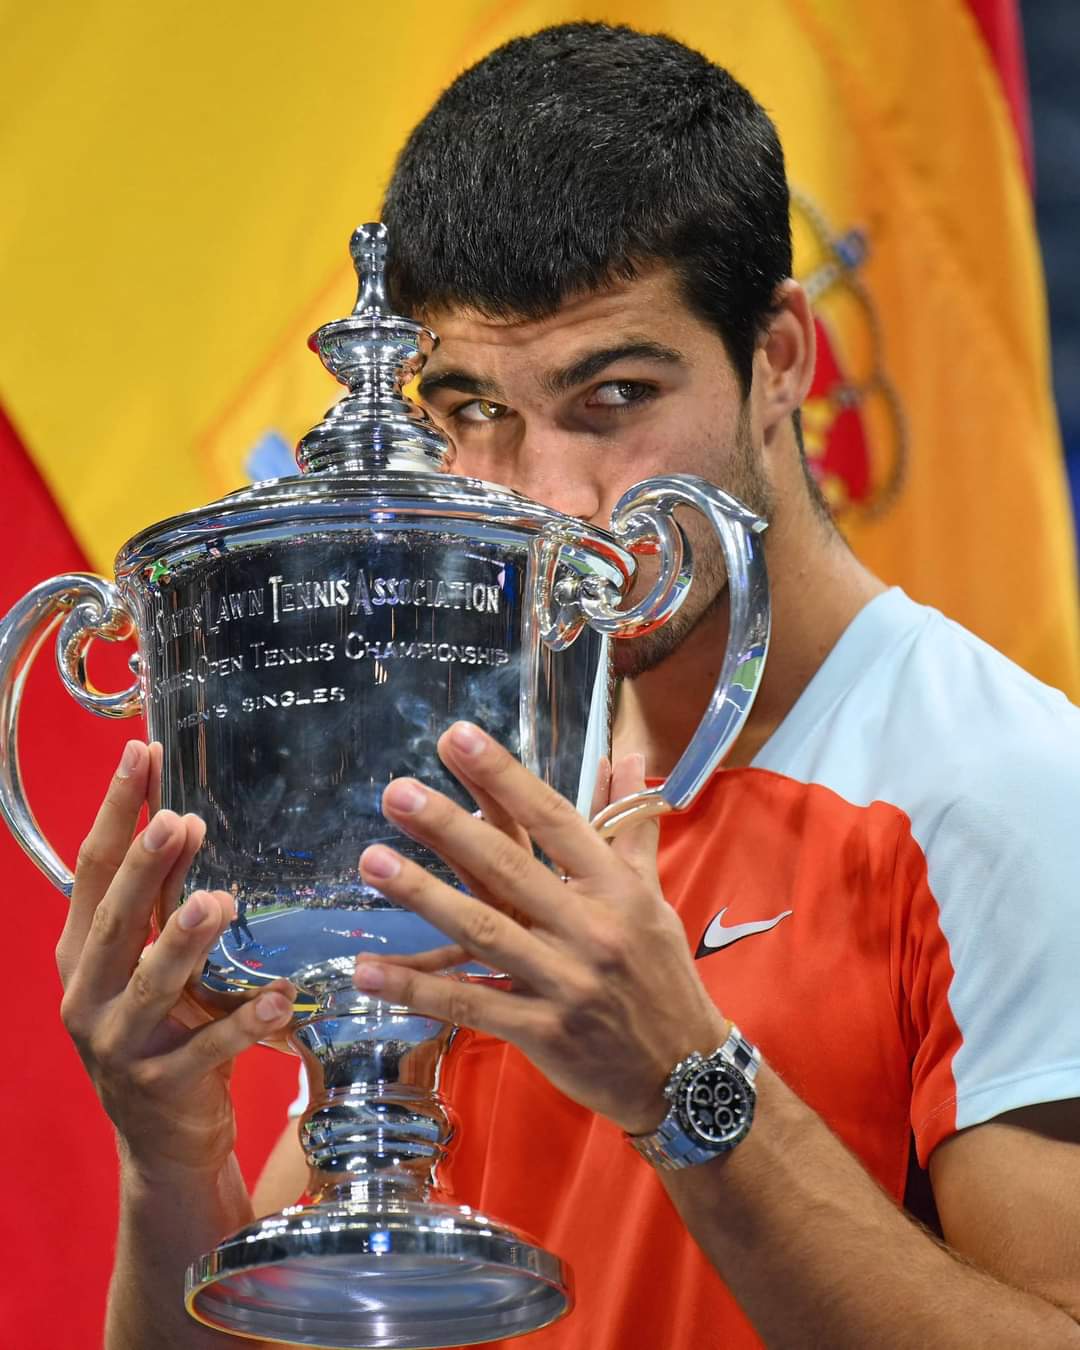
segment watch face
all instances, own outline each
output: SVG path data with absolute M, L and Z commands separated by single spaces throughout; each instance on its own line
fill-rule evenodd
M 754 1090 L 746 1078 L 737 1068 L 723 1062 L 707 1061 L 689 1073 L 677 1091 L 676 1104 L 679 1121 L 683 1130 L 706 1145 L 729 1147 L 739 1141 L 748 1130 L 754 1111 Z

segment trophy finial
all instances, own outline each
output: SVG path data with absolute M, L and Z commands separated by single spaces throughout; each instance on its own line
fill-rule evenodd
M 403 387 L 418 374 L 438 338 L 421 324 L 394 313 L 386 298 L 385 270 L 388 248 L 388 230 L 378 222 L 361 225 L 351 235 L 350 251 L 359 281 L 359 295 L 350 317 L 323 325 L 308 341 L 330 372 L 349 392 L 297 446 L 297 461 L 303 473 L 376 473 L 388 471 L 438 472 L 447 470 L 453 455 L 449 442 L 421 407 L 403 397 Z
M 350 251 L 359 281 L 358 297 L 353 312 L 354 316 L 373 312 L 389 316 L 390 312 L 386 296 L 385 283 L 388 231 L 381 222 L 372 222 L 357 227 L 351 236 Z

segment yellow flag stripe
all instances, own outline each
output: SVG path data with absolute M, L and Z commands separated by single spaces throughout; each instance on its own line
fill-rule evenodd
M 80 542 L 103 569 L 122 539 L 147 523 L 236 487 L 267 433 L 294 442 L 336 395 L 304 341 L 311 328 L 350 309 L 355 292 L 344 246 L 354 223 L 374 215 L 398 145 L 441 87 L 460 69 L 511 36 L 570 18 L 602 18 L 672 32 L 734 70 L 773 113 L 785 141 L 791 178 L 834 235 L 865 238 L 868 256 L 821 298 L 841 368 L 859 390 L 857 413 L 877 479 L 896 458 L 903 474 L 897 499 L 844 522 L 854 546 L 880 573 L 949 612 L 1049 680 L 1080 693 L 1080 644 L 1072 531 L 1049 386 L 1045 309 L 1029 194 L 999 76 L 966 0 L 915 7 L 842 0 L 765 0 L 753 6 L 701 6 L 694 0 L 462 1 L 417 12 L 271 0 L 252 24 L 248 11 L 194 0 L 180 20 L 164 6 L 125 7 L 109 0 L 88 16 L 24 8 L 0 57 L 10 112 L 0 127 L 0 146 L 15 207 L 0 217 L 0 282 L 9 305 L 0 340 L 0 392 Z M 821 245 L 796 214 L 797 271 L 807 275 L 821 263 Z M 896 394 L 901 423 L 871 388 L 876 368 Z M 815 407 L 816 431 L 828 438 L 830 406 Z

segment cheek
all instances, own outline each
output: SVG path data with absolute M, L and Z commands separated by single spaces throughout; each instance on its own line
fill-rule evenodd
M 449 437 L 453 450 L 453 456 L 451 464 L 451 473 L 466 477 L 489 478 L 490 474 L 487 470 L 487 461 L 475 453 L 474 449 L 467 444 Z
M 697 474 L 714 480 L 723 473 L 723 466 L 738 438 L 738 410 L 725 403 L 719 407 L 715 400 L 698 400 L 683 396 L 657 409 L 657 414 L 640 427 L 632 428 L 619 449 L 619 464 L 631 476 L 626 478 L 627 483 L 652 476 L 676 473 Z
M 642 424 L 615 433 L 594 451 L 593 477 L 599 492 L 600 506 L 596 521 L 606 527 L 617 503 L 624 493 L 643 480 L 675 474 L 692 474 L 715 480 L 722 471 L 723 456 L 716 431 L 701 414 L 694 410 L 689 414 L 652 417 Z M 642 558 L 642 565 L 648 568 L 648 559 Z
M 488 479 L 492 477 L 492 466 L 495 461 L 492 452 L 492 437 L 480 437 L 469 434 L 468 430 L 455 432 L 447 423 L 437 418 L 433 418 L 440 431 L 446 438 L 450 446 L 449 471 L 456 475 Z

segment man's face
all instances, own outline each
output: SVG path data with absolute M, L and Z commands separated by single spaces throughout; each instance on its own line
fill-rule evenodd
M 658 265 L 640 277 L 570 299 L 550 319 L 521 321 L 495 321 L 468 310 L 441 309 L 422 316 L 441 338 L 420 380 L 420 398 L 457 447 L 452 471 L 505 485 L 567 514 L 606 528 L 617 499 L 634 483 L 656 474 L 687 473 L 707 477 L 767 517 L 769 505 L 768 484 L 752 441 L 750 413 L 720 336 L 686 307 L 670 269 Z M 694 545 L 694 586 L 676 619 L 650 636 L 616 644 L 616 671 L 628 677 L 658 664 L 724 595 L 726 576 L 718 546 L 701 519 L 684 513 L 682 521 Z

